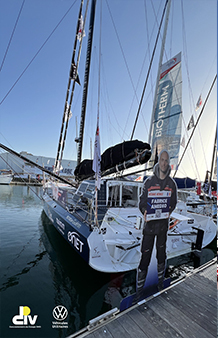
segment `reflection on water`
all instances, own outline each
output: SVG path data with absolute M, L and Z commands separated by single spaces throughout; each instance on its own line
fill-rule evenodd
M 70 323 L 71 327 L 70 332 L 74 332 L 87 325 L 89 320 L 115 307 L 119 307 L 121 299 L 135 291 L 135 271 L 124 274 L 105 274 L 94 270 L 87 265 L 84 261 L 66 242 L 52 225 L 46 216 L 43 211 L 42 216 L 41 238 L 48 254 L 50 259 L 50 266 L 49 266 L 54 284 L 55 291 L 55 300 L 57 304 L 63 304 L 68 308 L 70 315 Z
M 19 272 L 12 276 L 8 277 L 6 282 L 3 282 L 1 288 L 0 286 L 0 291 L 6 291 L 7 289 L 8 288 L 16 285 L 19 284 L 19 277 L 23 275 L 28 273 L 30 270 L 36 266 L 46 253 L 46 251 L 45 251 L 36 255 L 34 260 L 31 261 L 27 263 L 27 266 L 25 267 Z M 18 255 L 14 261 L 15 262 L 17 258 L 18 259 L 20 255 Z M 7 275 L 7 273 L 6 273 L 2 276 L 6 277 Z M 10 265 L 6 271 L 10 268 Z M 13 263 L 12 264 L 13 266 Z

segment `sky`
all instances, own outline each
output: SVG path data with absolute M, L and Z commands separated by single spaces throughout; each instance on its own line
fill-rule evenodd
M 0 0 L 0 142 L 19 152 L 24 151 L 40 156 L 52 157 L 56 156 L 65 100 L 79 8 L 80 0 Z M 84 143 L 82 157 L 89 158 L 93 156 L 93 150 L 98 108 L 100 128 L 101 152 L 110 146 L 130 139 L 149 65 L 165 1 L 161 0 L 102 0 L 97 0 L 90 77 L 86 115 Z M 163 63 L 182 51 L 182 92 L 183 128 L 182 135 L 187 141 L 192 131 L 187 132 L 186 128 L 192 114 L 196 122 L 200 109 L 196 113 L 195 106 L 200 94 L 204 103 L 217 71 L 217 0 L 172 0 Z M 189 147 L 179 168 L 178 175 L 204 180 L 206 169 L 210 171 L 217 118 L 217 85 L 216 82 Z M 88 28 L 86 24 L 80 61 L 78 70 L 81 86 L 76 85 L 72 107 L 72 116 L 69 125 L 64 155 L 65 159 L 76 160 L 77 156 L 75 138 L 79 130 Z M 146 89 L 134 138 L 147 142 L 152 110 L 163 29 L 162 28 Z M 85 11 L 86 1 L 84 1 L 83 14 Z M 100 81 L 100 96 L 98 93 Z M 89 8 L 87 23 L 89 19 Z

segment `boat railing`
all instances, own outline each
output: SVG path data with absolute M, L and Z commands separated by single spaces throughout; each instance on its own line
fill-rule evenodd
M 66 187 L 59 186 L 54 184 L 47 188 L 47 194 L 52 198 L 65 209 L 72 214 L 74 213 L 83 221 L 94 226 L 95 204 L 95 181 L 86 181 L 81 183 L 78 189 L 69 189 Z M 114 181 L 114 182 L 109 181 L 103 183 L 101 187 L 100 191 L 98 191 L 98 224 L 102 224 L 101 223 L 109 207 L 138 207 L 138 202 L 139 194 L 141 193 L 142 185 L 137 183 L 131 182 Z

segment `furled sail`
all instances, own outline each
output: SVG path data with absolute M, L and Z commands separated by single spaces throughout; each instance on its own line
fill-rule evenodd
M 139 164 L 144 164 L 150 159 L 151 153 L 150 149 L 151 149 L 149 144 L 138 140 L 131 140 L 133 141 L 128 141 L 120 143 L 116 145 L 105 150 L 101 157 L 101 173 L 106 172 L 110 174 L 119 170 L 123 170 Z M 81 180 L 85 179 L 94 175 L 92 168 L 92 160 L 84 159 L 75 169 L 74 174 L 77 180 Z
M 163 148 L 169 151 L 171 168 L 175 170 L 178 163 L 181 136 L 182 118 L 182 107 L 181 109 L 182 92 L 181 59 L 181 52 L 162 65 L 160 75 L 155 108 L 153 120 L 151 121 L 152 125 L 151 130 L 151 147 L 153 156 L 149 162 L 150 167 L 154 165 L 156 151 L 158 155 Z

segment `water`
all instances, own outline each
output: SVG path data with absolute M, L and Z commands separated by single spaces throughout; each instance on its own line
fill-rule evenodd
M 0 186 L 0 217 L 1 239 L 1 277 L 0 281 L 1 301 L 1 337 L 43 337 L 47 338 L 66 337 L 71 334 L 86 326 L 89 320 L 119 305 L 122 298 L 134 291 L 135 285 L 135 272 L 114 275 L 99 273 L 88 267 L 86 263 L 78 256 L 53 227 L 43 212 L 43 204 L 36 194 L 40 195 L 40 188 L 36 187 L 29 188 L 25 186 Z M 31 311 L 30 316 L 38 315 L 36 324 L 31 326 L 29 322 L 26 329 L 23 324 L 19 328 L 12 323 L 12 318 L 20 313 L 19 306 L 28 306 Z M 52 328 L 53 322 L 58 322 L 54 318 L 52 312 L 57 305 L 64 305 L 68 311 L 68 317 L 64 322 L 68 328 Z
M 115 307 L 119 307 L 121 300 L 135 291 L 135 281 L 136 275 L 135 271 L 123 274 L 105 274 L 94 271 L 80 258 L 57 232 L 44 214 L 42 201 L 36 196 L 41 194 L 41 188 L 37 187 L 15 186 L 0 186 L 0 210 L 1 276 L 0 280 L 1 302 L 1 331 L 0 338 L 15 337 L 59 338 L 66 337 L 87 325 L 89 320 Z M 188 264 L 195 267 L 213 258 L 216 252 L 216 243 L 213 251 L 211 248 L 204 249 L 200 259 L 194 259 L 190 254 L 168 263 L 168 265 Z M 62 305 L 68 310 L 68 316 L 62 321 L 56 320 L 53 316 L 53 310 L 57 305 Z M 26 323 L 24 317 L 19 315 L 21 306 L 28 306 L 30 312 Z M 11 320 L 16 316 L 18 321 L 15 325 Z

